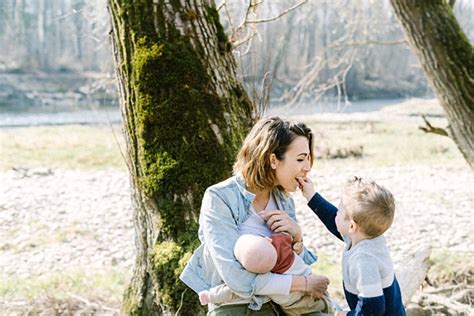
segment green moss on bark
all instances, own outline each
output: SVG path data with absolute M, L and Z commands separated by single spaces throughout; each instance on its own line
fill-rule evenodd
M 209 6 L 205 6 L 206 19 L 210 24 L 214 26 L 216 30 L 216 34 L 218 42 L 218 46 L 219 50 L 222 54 L 226 54 L 232 50 L 232 46 L 228 39 L 223 27 L 219 20 L 219 14 L 216 8 Z
M 129 287 L 126 291 L 124 295 L 124 299 L 122 303 L 122 314 L 124 315 L 137 316 L 149 316 L 153 315 L 152 311 L 151 311 L 144 305 L 139 303 L 139 301 L 134 294 L 131 288 Z
M 233 110 L 238 108 L 241 95 L 233 95 L 228 99 L 222 99 L 210 88 L 211 82 L 203 65 L 185 38 L 174 43 L 150 44 L 146 38 L 141 38 L 137 43 L 133 58 L 133 81 L 136 109 L 134 119 L 139 142 L 138 147 L 139 166 L 144 174 L 137 180 L 141 190 L 156 203 L 159 220 L 159 240 L 154 247 L 153 262 L 153 273 L 156 278 L 161 300 L 174 311 L 181 305 L 181 298 L 184 290 L 192 291 L 179 281 L 178 277 L 184 265 L 184 258 L 188 258 L 197 245 L 197 224 L 190 218 L 197 217 L 204 190 L 210 185 L 229 176 L 236 152 L 247 130 L 243 127 L 229 134 L 224 112 L 230 112 L 231 120 L 237 126 L 242 126 Z M 186 309 L 195 310 L 199 307 L 196 294 L 190 292 L 182 299 Z M 219 142 L 218 138 L 208 122 L 213 122 L 221 131 L 223 142 Z
M 139 148 L 139 157 L 144 176 L 140 180 L 141 189 L 149 196 L 157 200 L 170 200 L 175 203 L 174 195 L 186 195 L 191 190 L 197 197 L 202 196 L 203 190 L 217 179 L 222 179 L 229 175 L 235 154 L 235 149 L 239 146 L 242 136 L 235 132 L 231 135 L 225 131 L 224 107 L 229 101 L 237 104 L 239 97 L 233 97 L 234 100 L 222 100 L 210 87 L 210 79 L 202 63 L 197 57 L 192 47 L 184 38 L 176 43 L 148 44 L 145 37 L 138 41 L 133 58 L 133 82 L 136 98 L 136 117 L 130 118 L 135 120 L 140 141 Z M 225 143 L 220 145 L 217 138 L 207 121 L 210 121 L 220 124 Z M 196 198 L 196 204 L 200 199 Z
M 153 249 L 152 258 L 153 269 L 156 279 L 160 285 L 160 295 L 161 301 L 174 311 L 178 310 L 182 306 L 186 306 L 182 313 L 186 314 L 185 310 L 190 310 L 189 307 L 192 306 L 195 312 L 200 309 L 196 294 L 181 282 L 176 282 L 179 278 L 179 276 L 192 254 L 196 243 L 188 244 L 187 246 L 183 246 L 173 241 L 166 241 L 161 243 L 157 243 Z M 186 291 L 190 291 L 191 295 L 182 295 Z

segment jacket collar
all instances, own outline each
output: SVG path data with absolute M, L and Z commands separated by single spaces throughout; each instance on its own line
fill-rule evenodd
M 255 198 L 255 194 L 251 192 L 246 189 L 245 180 L 241 172 L 240 172 L 235 175 L 235 179 L 240 192 L 245 199 L 248 203 L 252 203 Z

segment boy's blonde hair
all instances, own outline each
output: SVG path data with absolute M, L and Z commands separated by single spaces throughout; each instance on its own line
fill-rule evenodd
M 275 154 L 278 160 L 283 160 L 288 149 L 291 144 L 296 137 L 300 136 L 307 137 L 309 144 L 310 155 L 309 159 L 312 166 L 314 158 L 313 153 L 313 135 L 310 129 L 303 123 L 287 121 L 277 117 L 269 117 L 258 121 L 247 136 L 238 154 L 233 170 L 234 174 L 241 172 L 249 189 L 254 190 L 264 190 L 273 189 L 275 181 L 275 171 L 271 168 L 270 161 L 271 153 Z
M 376 237 L 382 235 L 391 225 L 394 219 L 395 207 L 395 202 L 393 196 L 390 191 L 374 182 L 375 181 L 368 181 L 358 177 L 351 177 L 344 186 L 342 202 L 347 217 L 353 220 L 361 227 L 363 232 L 370 237 Z

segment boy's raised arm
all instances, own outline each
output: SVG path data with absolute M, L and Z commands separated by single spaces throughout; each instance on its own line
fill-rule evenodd
M 323 198 L 319 193 L 315 193 L 311 199 L 309 200 L 308 205 L 319 218 L 328 229 L 331 233 L 341 240 L 343 240 L 341 235 L 337 229 L 335 220 L 338 209 L 332 204 Z
M 337 208 L 317 193 L 315 193 L 314 186 L 311 178 L 307 177 L 298 177 L 297 180 L 299 184 L 299 187 L 302 192 L 303 196 L 308 200 L 308 205 L 319 218 L 328 229 L 334 235 L 341 240 L 344 240 L 338 231 L 336 226 L 335 219 L 337 212 Z

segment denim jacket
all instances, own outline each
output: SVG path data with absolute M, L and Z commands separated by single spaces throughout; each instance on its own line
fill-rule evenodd
M 250 207 L 256 195 L 245 189 L 245 183 L 242 175 L 236 175 L 207 189 L 204 195 L 200 211 L 198 236 L 202 244 L 197 248 L 179 278 L 196 293 L 224 283 L 228 285 L 232 290 L 244 299 L 250 301 L 249 309 L 259 310 L 264 302 L 268 301 L 267 296 L 259 295 L 259 290 L 265 287 L 272 279 L 272 273 L 256 274 L 246 271 L 235 258 L 233 252 L 234 245 L 239 237 L 238 226 L 244 222 L 250 215 Z M 279 209 L 287 211 L 290 217 L 296 220 L 295 213 L 295 207 L 293 199 L 276 188 L 272 193 Z M 305 248 L 303 259 L 308 266 L 316 261 L 317 257 Z

